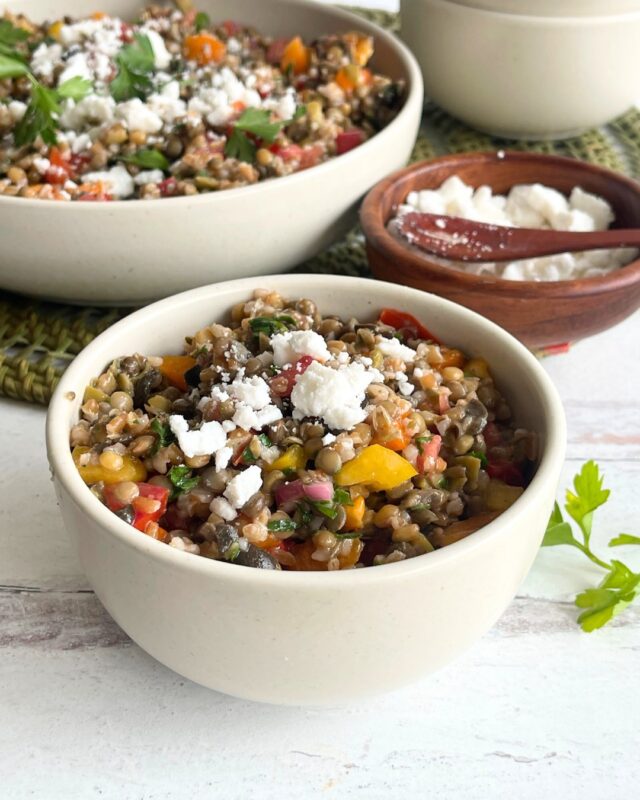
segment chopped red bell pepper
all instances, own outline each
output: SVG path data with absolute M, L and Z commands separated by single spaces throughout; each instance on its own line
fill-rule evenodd
M 337 135 L 336 140 L 336 151 L 337 155 L 341 155 L 361 145 L 365 140 L 364 132 L 359 129 L 353 128 Z
M 272 392 L 280 397 L 286 397 L 290 396 L 296 381 L 299 375 L 303 374 L 314 360 L 311 356 L 304 355 L 290 367 L 282 370 L 275 376 L 271 379 L 270 384 Z M 282 382 L 282 378 L 286 378 L 287 383 L 284 388 L 278 389 L 278 387 Z
M 390 308 L 383 308 L 379 316 L 379 321 L 394 328 L 403 334 L 407 338 L 425 339 L 440 344 L 440 340 L 432 333 L 415 317 L 411 314 Z
M 430 440 L 426 441 L 426 437 L 418 437 L 415 444 L 418 446 L 419 452 L 416 462 L 416 467 L 421 474 L 435 471 L 436 463 L 442 443 L 442 437 L 439 435 L 433 435 Z
M 483 430 L 483 434 L 487 448 L 491 448 L 502 444 L 502 435 L 498 427 L 495 422 L 488 422 Z
M 242 29 L 242 26 L 238 23 L 232 20 L 226 20 L 221 23 L 221 27 L 225 30 L 226 34 L 230 37 L 236 36 Z
M 266 55 L 266 61 L 270 64 L 279 65 L 283 57 L 285 49 L 289 41 L 287 38 L 277 38 L 272 41 L 267 50 Z
M 167 488 L 143 482 L 136 483 L 138 489 L 140 498 L 146 498 L 158 501 L 160 505 L 156 511 L 150 513 L 142 510 L 136 506 L 137 497 L 132 503 L 135 512 L 135 516 L 132 525 L 139 530 L 144 531 L 148 522 L 158 522 L 166 511 L 169 495 L 169 491 Z M 113 511 L 119 511 L 126 505 L 117 498 L 115 491 L 118 484 L 113 484 L 104 486 L 103 496 L 106 504 L 109 509 Z

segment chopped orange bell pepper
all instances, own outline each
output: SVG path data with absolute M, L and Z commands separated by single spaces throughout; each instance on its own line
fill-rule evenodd
M 418 474 L 416 470 L 409 461 L 391 450 L 379 444 L 374 444 L 365 448 L 353 459 L 345 464 L 336 474 L 334 479 L 337 486 L 349 486 L 357 484 L 364 484 L 377 491 L 389 490 L 401 484 Z
M 214 35 L 206 32 L 201 32 L 186 37 L 184 41 L 184 50 L 185 58 L 190 61 L 195 61 L 202 66 L 213 62 L 220 62 L 226 53 L 226 45 Z
M 108 16 L 105 12 L 97 11 L 91 14 L 91 19 L 97 21 L 104 19 Z
M 190 356 L 164 356 L 162 365 L 159 368 L 162 375 L 174 386 L 182 391 L 187 391 L 188 387 L 185 377 L 185 373 L 196 365 L 196 360 Z
M 350 64 L 341 68 L 336 72 L 335 82 L 346 92 L 351 92 L 361 85 L 370 83 L 372 79 L 371 73 L 368 69 L 360 67 L 356 64 Z
M 366 506 L 364 497 L 360 495 L 354 499 L 352 506 L 345 506 L 346 517 L 346 521 L 343 527 L 344 531 L 352 531 L 359 530 L 363 527 L 364 521 L 364 515 Z
M 452 348 L 441 347 L 441 352 L 443 359 L 442 363 L 437 364 L 438 369 L 442 369 L 451 366 L 460 368 L 464 365 L 465 357 L 463 353 L 458 349 Z
M 304 44 L 300 37 L 296 36 L 285 46 L 280 64 L 281 69 L 284 73 L 290 67 L 295 75 L 303 73 L 309 68 L 310 60 L 310 55 L 309 50 Z

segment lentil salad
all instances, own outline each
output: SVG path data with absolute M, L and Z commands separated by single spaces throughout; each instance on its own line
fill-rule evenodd
M 466 537 L 516 502 L 531 476 L 536 452 L 536 435 L 514 425 L 510 407 L 495 386 L 487 362 L 440 343 L 417 319 L 401 312 L 385 308 L 374 323 L 321 315 L 312 300 L 287 301 L 274 291 L 257 290 L 252 299 L 232 308 L 230 325 L 214 323 L 186 339 L 183 355 L 145 356 L 136 353 L 115 360 L 86 388 L 79 419 L 69 435 L 73 458 L 81 477 L 104 504 L 141 533 L 200 556 L 258 568 L 294 570 L 336 570 L 390 563 L 421 555 Z
M 79 21 L 67 17 L 37 25 L 22 15 L 5 14 L 0 20 L 0 195 L 62 200 L 152 199 L 195 194 L 244 186 L 303 170 L 343 154 L 363 143 L 392 120 L 404 102 L 405 86 L 373 71 L 368 66 L 374 50 L 373 38 L 355 31 L 321 37 L 307 44 L 299 36 L 276 40 L 236 21 L 211 21 L 205 13 L 151 5 L 132 24 L 99 12 Z

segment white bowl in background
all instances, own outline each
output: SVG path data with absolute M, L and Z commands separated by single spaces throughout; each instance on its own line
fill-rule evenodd
M 375 37 L 375 53 L 372 63 L 376 70 L 407 82 L 408 94 L 404 107 L 388 126 L 358 148 L 309 170 L 250 186 L 215 193 L 150 201 L 130 200 L 101 203 L 46 201 L 0 196 L 0 288 L 78 304 L 139 304 L 213 281 L 283 271 L 311 257 L 342 237 L 355 222 L 357 201 L 379 180 L 408 161 L 419 127 L 423 103 L 423 87 L 419 67 L 408 49 L 393 35 L 349 12 L 305 0 L 201 0 L 197 7 L 215 19 L 232 19 L 248 23 L 273 36 L 301 35 L 309 39 L 328 33 L 359 29 Z M 2 6 L 23 13 L 36 20 L 55 19 L 64 13 L 81 17 L 96 9 L 94 0 L 14 0 Z M 142 0 L 103 0 L 99 10 L 131 19 L 142 6 Z
M 609 121 L 629 109 L 639 98 L 636 75 L 640 74 L 640 0 L 457 0 L 401 0 L 402 36 L 420 61 L 427 96 L 470 126 L 506 138 L 558 139 L 568 137 Z
M 100 335 L 74 360 L 61 379 L 50 406 L 47 422 L 47 455 L 65 524 L 76 544 L 84 571 L 102 603 L 125 632 L 147 652 L 180 674 L 216 690 L 249 699 L 284 704 L 322 704 L 344 702 L 395 688 L 449 663 L 493 625 L 517 591 L 536 555 L 553 503 L 565 448 L 565 420 L 560 398 L 542 367 L 526 348 L 499 327 L 475 313 L 441 298 L 405 287 L 356 278 L 313 275 L 281 275 L 211 285 L 172 297 L 133 313 Z M 134 352 L 153 354 L 180 351 L 183 337 L 214 321 L 227 319 L 231 306 L 248 298 L 256 287 L 269 287 L 290 298 L 309 297 L 317 302 L 321 311 L 373 321 L 383 306 L 397 307 L 415 315 L 447 343 L 488 359 L 497 382 L 509 400 L 517 423 L 540 433 L 541 454 L 533 480 L 515 504 L 489 525 L 467 538 L 438 551 L 399 563 L 342 572 L 273 572 L 224 563 L 181 552 L 140 533 L 115 516 L 87 489 L 74 466 L 69 447 L 69 430 L 78 417 L 84 387 L 112 358 Z

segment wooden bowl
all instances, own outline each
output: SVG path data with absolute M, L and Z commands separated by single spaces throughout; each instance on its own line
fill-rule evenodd
M 452 155 L 416 164 L 393 174 L 376 185 L 367 195 L 360 212 L 370 266 L 377 278 L 415 287 L 452 300 L 482 314 L 508 330 L 528 346 L 541 347 L 576 341 L 604 330 L 626 318 L 640 307 L 640 259 L 603 276 L 553 282 L 513 281 L 492 276 L 471 274 L 439 264 L 429 256 L 389 233 L 387 223 L 411 191 L 437 188 L 454 173 L 471 186 L 489 185 L 495 193 L 506 193 L 516 184 L 539 182 L 568 195 L 575 186 L 606 198 L 615 212 L 615 227 L 640 227 L 640 184 L 615 172 L 573 159 L 529 153 L 507 152 L 501 153 L 475 153 Z

